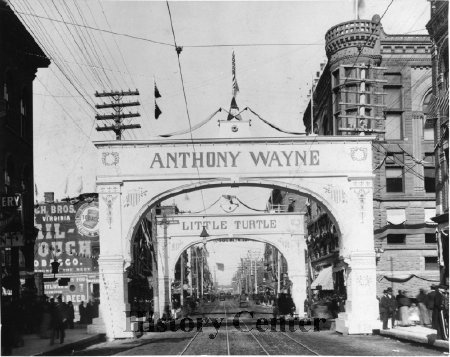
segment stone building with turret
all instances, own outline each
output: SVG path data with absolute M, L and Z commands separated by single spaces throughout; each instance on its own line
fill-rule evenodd
M 433 219 L 438 225 L 438 229 L 436 233 L 436 239 L 438 243 L 438 255 L 441 274 L 441 283 L 448 285 L 449 274 L 448 267 L 449 241 L 448 237 L 449 231 L 448 227 L 449 223 L 448 217 L 449 213 L 449 185 L 448 187 L 449 178 L 448 174 L 449 168 L 449 146 L 448 142 L 449 136 L 449 92 L 448 94 L 449 82 L 448 15 L 448 1 L 438 1 L 434 0 L 430 1 L 431 7 L 431 18 L 426 27 L 431 37 L 432 43 L 432 96 L 429 104 L 430 109 L 427 116 L 427 125 L 434 130 L 435 143 L 434 150 L 436 166 L 436 215 Z
M 375 250 L 377 259 L 377 294 L 380 295 L 385 288 L 391 287 L 395 290 L 406 290 L 408 295 L 415 296 L 420 288 L 428 288 L 439 280 L 435 231 L 437 225 L 430 219 L 435 216 L 435 182 L 434 131 L 426 122 L 432 91 L 432 64 L 431 60 L 432 44 L 428 35 L 388 34 L 384 32 L 379 16 L 375 15 L 371 20 L 354 20 L 338 24 L 327 31 L 325 36 L 326 44 L 327 63 L 313 90 L 313 115 L 310 101 L 303 117 L 306 132 L 313 135 L 326 136 L 366 135 L 374 137 L 373 148 L 373 193 Z M 336 242 L 336 229 L 325 211 L 315 202 L 309 202 L 307 208 L 308 254 L 315 279 L 326 267 L 329 277 L 320 276 L 321 280 L 330 282 L 335 291 L 345 293 L 345 257 L 340 256 Z

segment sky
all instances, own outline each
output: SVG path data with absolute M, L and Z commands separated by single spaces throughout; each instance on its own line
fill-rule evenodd
M 8 0 L 53 63 L 48 68 L 39 70 L 34 83 L 34 147 L 35 161 L 34 174 L 39 200 L 43 199 L 43 192 L 55 192 L 55 199 L 95 191 L 96 150 L 92 142 L 113 139 L 113 132 L 103 133 L 95 131 L 95 105 L 103 101 L 93 95 L 97 91 L 139 89 L 140 118 L 132 121 L 143 128 L 124 133 L 125 140 L 149 139 L 188 127 L 188 111 L 193 126 L 207 118 L 219 108 L 229 108 L 232 93 L 231 58 L 234 50 L 236 61 L 236 75 L 240 90 L 237 96 L 238 106 L 251 108 L 266 120 L 287 130 L 303 131 L 302 117 L 308 101 L 307 95 L 313 75 L 319 70 L 320 63 L 326 61 L 324 37 L 327 30 L 338 23 L 355 19 L 354 0 L 274 1 L 184 1 L 168 2 L 159 1 L 39 0 Z M 386 33 L 426 33 L 425 25 L 429 19 L 429 2 L 424 0 L 363 0 L 359 18 L 370 19 L 375 14 L 384 14 L 382 25 Z M 223 194 L 234 194 L 251 207 L 264 209 L 270 193 L 264 189 L 223 188 L 205 191 L 203 204 L 198 191 L 172 199 L 182 210 L 196 211 L 208 206 Z M 162 96 L 157 101 L 162 114 L 156 121 L 154 117 L 154 81 Z M 212 130 L 206 126 L 194 133 L 194 137 L 214 135 Z M 254 129 L 258 135 L 279 135 L 261 126 Z M 182 46 L 179 68 L 174 43 L 174 34 L 176 45 Z M 226 119 L 222 112 L 211 120 Z M 220 205 L 215 205 L 210 212 L 221 211 Z M 184 83 L 187 106 L 184 99 L 181 77 Z M 235 213 L 248 211 L 240 205 Z

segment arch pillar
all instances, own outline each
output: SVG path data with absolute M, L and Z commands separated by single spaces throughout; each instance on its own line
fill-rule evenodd
M 121 183 L 110 183 L 103 185 L 98 185 L 97 190 L 99 194 L 99 209 L 100 213 L 99 222 L 99 235 L 101 250 L 99 260 L 100 290 L 100 295 L 101 299 L 99 308 L 100 316 L 104 323 L 104 327 L 108 338 L 128 338 L 133 337 L 130 324 L 130 306 L 128 302 L 128 298 L 127 277 L 125 271 L 125 260 L 122 248 L 122 220 Z
M 291 292 L 293 301 L 296 307 L 296 313 L 300 317 L 304 317 L 304 302 L 306 298 L 306 292 L 307 284 L 305 262 L 305 238 L 303 234 L 292 234 L 290 240 L 292 244 L 289 249 L 283 250 L 281 252 L 287 260 L 288 264 L 288 272 L 289 278 L 292 282 L 292 292 Z
M 157 262 L 158 272 L 157 279 L 158 291 L 154 293 L 154 305 L 157 310 L 155 310 L 155 316 L 162 318 L 166 312 L 171 310 L 171 301 L 170 270 L 169 263 L 168 240 L 166 228 L 164 227 L 165 231 L 163 236 L 158 237 L 157 242 Z

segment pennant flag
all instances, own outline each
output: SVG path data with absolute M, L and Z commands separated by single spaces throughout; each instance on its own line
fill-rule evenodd
M 159 119 L 158 118 L 162 113 L 155 100 L 155 119 Z
M 236 102 L 235 97 L 233 97 L 231 101 L 229 114 L 228 115 L 227 119 L 228 121 L 233 119 L 242 120 L 242 118 L 240 114 L 239 113 L 239 108 Z
M 161 95 L 156 85 L 156 82 L 154 82 L 154 95 L 155 99 L 158 98 L 162 97 L 161 96 Z
M 232 85 L 233 97 L 235 97 L 239 91 L 239 87 L 237 82 L 236 75 L 235 56 L 234 52 L 233 50 L 232 57 Z
M 217 270 L 222 271 L 224 271 L 224 264 L 222 263 L 216 263 L 217 267 Z

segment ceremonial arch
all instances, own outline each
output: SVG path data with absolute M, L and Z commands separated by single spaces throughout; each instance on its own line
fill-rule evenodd
M 226 215 L 174 215 L 160 218 L 157 224 L 162 225 L 170 220 L 172 224 L 166 224 L 164 229 L 159 230 L 157 234 L 158 257 L 166 257 L 167 259 L 158 259 L 158 302 L 157 310 L 160 317 L 166 306 L 170 304 L 171 299 L 170 278 L 174 276 L 175 265 L 183 252 L 193 245 L 202 243 L 206 244 L 211 241 L 231 242 L 236 241 L 256 241 L 269 244 L 275 247 L 286 260 L 290 279 L 293 283 L 292 292 L 292 297 L 295 304 L 302 312 L 306 295 L 305 249 L 306 249 L 304 233 L 304 219 L 303 214 L 291 212 L 293 213 L 236 214 Z M 204 225 L 207 230 L 209 237 L 202 238 L 198 235 Z
M 272 138 L 173 139 L 142 141 L 112 141 L 95 143 L 98 151 L 97 187 L 100 213 L 99 220 L 101 254 L 99 260 L 101 305 L 101 314 L 104 321 L 108 338 L 119 338 L 130 337 L 127 297 L 127 277 L 125 271 L 132 261 L 130 244 L 141 220 L 157 203 L 180 194 L 207 188 L 249 186 L 275 188 L 304 195 L 320 202 L 334 221 L 340 236 L 339 249 L 341 258 L 346 267 L 347 300 L 345 313 L 340 313 L 336 323 L 336 330 L 345 333 L 371 333 L 373 329 L 378 327 L 378 303 L 376 297 L 376 268 L 373 233 L 373 185 L 371 137 L 324 137 L 311 136 L 302 138 L 294 137 Z M 304 276 L 304 267 L 290 265 L 289 270 Z M 293 236 L 297 241 L 304 235 L 300 228 Z M 277 235 L 273 234 L 273 243 L 277 245 Z

